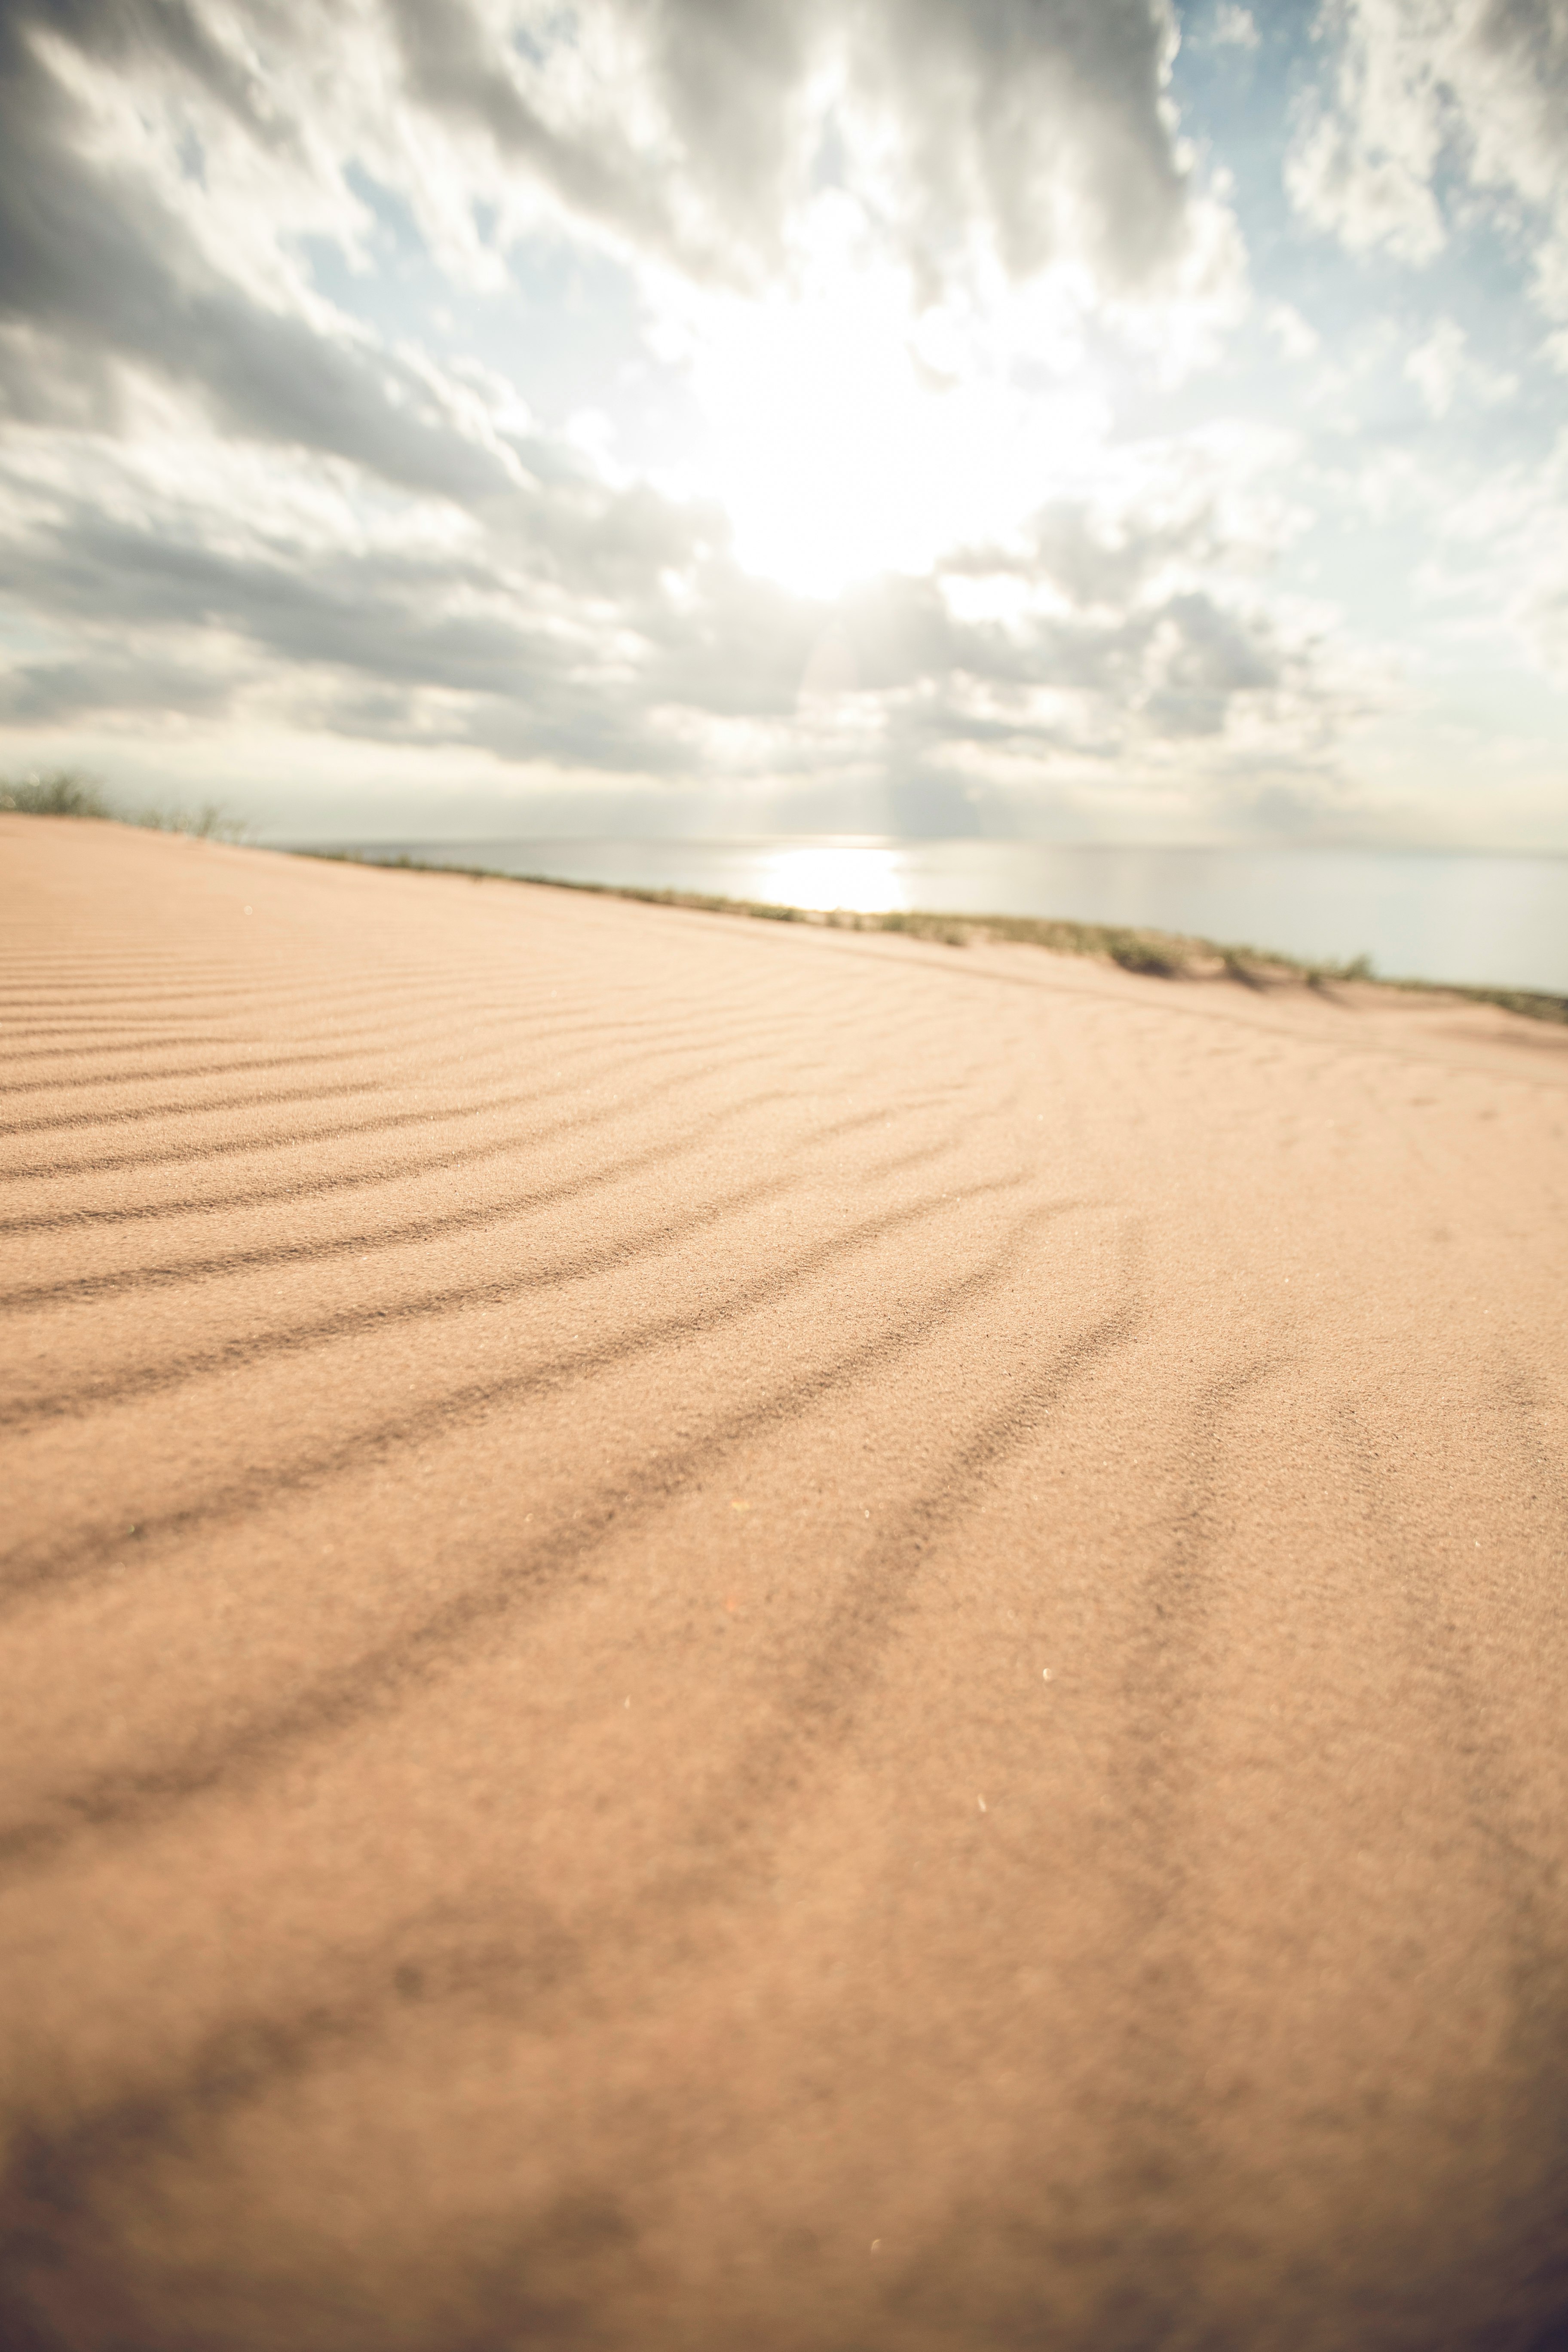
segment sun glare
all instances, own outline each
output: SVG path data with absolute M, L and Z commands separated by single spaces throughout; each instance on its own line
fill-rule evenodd
M 905 908 L 910 901 L 895 854 L 874 843 L 833 842 L 771 850 L 762 863 L 755 886 L 757 896 L 775 903 L 826 910 L 841 908 L 882 914 Z
M 922 572 L 945 550 L 1004 539 L 1043 498 L 1100 423 L 1101 403 L 1084 386 L 1023 394 L 994 321 L 968 310 L 914 311 L 906 269 L 864 257 L 842 206 L 823 205 L 816 217 L 810 265 L 796 286 L 757 301 L 714 305 L 694 341 L 693 382 L 711 429 L 706 483 L 726 504 L 742 564 L 799 593 L 827 597 L 885 571 Z

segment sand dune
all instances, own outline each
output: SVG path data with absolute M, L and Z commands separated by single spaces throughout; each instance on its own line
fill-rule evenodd
M 1568 1036 L 1455 1003 L 1167 983 L 1045 955 L 729 920 L 520 887 L 336 867 L 92 825 L 0 818 L 5 1531 L 0 1857 L 6 2346 L 16 2352 L 465 2352 L 584 2345 L 630 2352 L 1143 2351 L 1531 2351 L 1568 2342 L 1568 1827 L 1564 1267 Z

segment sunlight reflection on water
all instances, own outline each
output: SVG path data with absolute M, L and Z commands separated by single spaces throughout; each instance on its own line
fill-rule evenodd
M 501 872 L 650 889 L 677 889 L 818 908 L 1014 914 L 1159 928 L 1316 959 L 1344 960 L 1369 953 L 1381 974 L 1568 992 L 1568 856 L 1345 849 L 1261 849 L 777 836 L 730 841 L 548 839 L 355 845 L 360 855 L 487 866 Z
M 870 843 L 846 842 L 778 846 L 765 850 L 756 862 L 754 887 L 739 894 L 774 903 L 826 910 L 838 908 L 880 913 L 908 908 L 915 904 L 907 858 L 896 845 Z

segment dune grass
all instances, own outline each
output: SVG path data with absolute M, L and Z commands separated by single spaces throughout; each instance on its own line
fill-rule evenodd
M 0 810 L 25 814 L 107 820 L 114 814 L 100 782 L 81 771 L 61 770 L 19 779 L 0 779 Z
M 696 892 L 568 880 L 548 875 L 511 875 L 494 868 L 438 863 L 407 856 L 380 859 L 352 851 L 304 849 L 292 854 L 343 862 L 550 887 L 725 916 L 863 932 L 895 933 L 954 948 L 994 942 L 1019 943 L 1111 963 L 1130 972 L 1172 981 L 1227 981 L 1261 993 L 1281 987 L 1302 986 L 1325 994 L 1351 983 L 1489 1003 L 1533 1020 L 1568 1025 L 1568 998 L 1540 992 L 1381 977 L 1365 955 L 1343 961 L 1302 960 L 1277 951 L 1148 929 L 1098 925 L 1061 919 L 905 910 L 877 913 L 841 908 L 826 910 Z
M 229 815 L 218 803 L 205 803 L 194 811 L 176 805 L 147 805 L 133 811 L 119 806 L 111 800 L 100 780 L 83 771 L 63 769 L 18 779 L 0 779 L 0 811 L 91 820 L 116 821 L 144 829 L 232 842 L 243 841 L 252 830 L 247 823 Z

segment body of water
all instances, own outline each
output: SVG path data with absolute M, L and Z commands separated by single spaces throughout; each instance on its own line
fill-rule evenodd
M 1568 856 L 1318 848 L 1270 849 L 1068 845 L 993 841 L 784 836 L 734 841 L 547 839 L 335 845 L 367 857 L 469 866 L 574 881 L 687 890 L 809 907 L 1012 914 L 1166 929 L 1328 961 L 1369 955 L 1378 974 L 1568 993 Z

